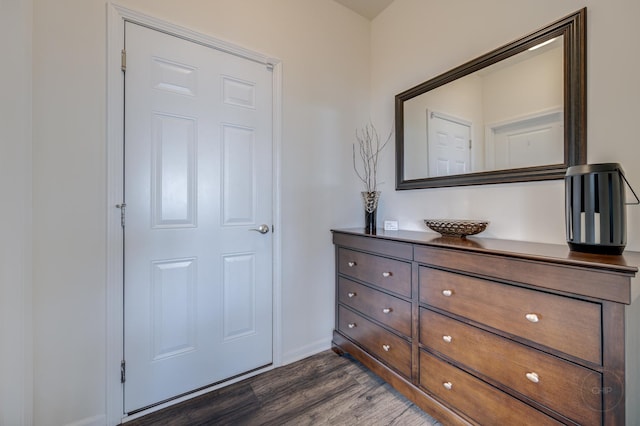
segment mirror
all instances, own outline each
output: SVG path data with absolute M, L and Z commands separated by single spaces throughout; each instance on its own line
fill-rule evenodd
M 550 25 L 401 93 L 395 98 L 396 130 L 396 189 L 409 189 L 559 179 L 563 178 L 567 167 L 586 163 L 586 8 Z

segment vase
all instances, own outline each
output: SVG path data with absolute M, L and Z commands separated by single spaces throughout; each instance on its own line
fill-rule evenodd
M 378 202 L 380 194 L 380 191 L 364 191 L 361 193 L 363 198 L 365 210 L 365 233 L 372 234 L 376 234 L 376 217 Z

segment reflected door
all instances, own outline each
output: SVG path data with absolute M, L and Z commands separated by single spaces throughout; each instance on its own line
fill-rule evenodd
M 428 177 L 452 175 L 470 172 L 471 130 L 470 125 L 461 120 L 432 112 L 427 111 L 428 115 L 427 123 L 428 129 Z
M 125 247 L 125 359 L 126 363 L 125 412 L 131 413 L 272 363 L 272 234 L 251 231 L 260 225 L 272 223 L 272 72 L 264 65 L 127 22 L 126 35 L 127 68 L 125 75 L 125 195 L 126 204 Z
M 551 113 L 533 115 L 528 117 L 488 127 L 486 142 L 487 165 L 494 169 L 504 169 L 539 166 L 554 164 L 562 164 L 564 156 L 564 147 L 563 140 L 564 136 L 563 117 L 562 111 L 549 112 Z

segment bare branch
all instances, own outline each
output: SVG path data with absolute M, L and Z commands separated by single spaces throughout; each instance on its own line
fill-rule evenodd
M 362 129 L 356 129 L 355 134 L 358 144 L 358 149 L 360 157 L 362 161 L 362 171 L 359 170 L 356 163 L 356 148 L 354 143 L 353 148 L 353 166 L 356 173 L 359 178 L 364 184 L 367 192 L 373 192 L 377 190 L 377 176 L 379 155 L 390 140 L 392 135 L 392 130 L 385 141 L 381 145 L 379 136 L 373 124 L 369 123 Z

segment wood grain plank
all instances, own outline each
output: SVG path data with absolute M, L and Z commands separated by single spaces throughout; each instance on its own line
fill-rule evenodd
M 250 414 L 260 408 L 261 403 L 253 392 L 249 384 L 242 382 L 195 398 L 126 423 L 125 426 L 165 426 L 219 424 L 241 424 Z
M 348 355 L 338 356 L 332 351 L 325 351 L 308 358 L 192 399 L 126 423 L 126 426 L 239 425 L 333 425 L 337 424 L 360 425 L 440 425 L 435 420 L 425 413 L 360 363 Z

